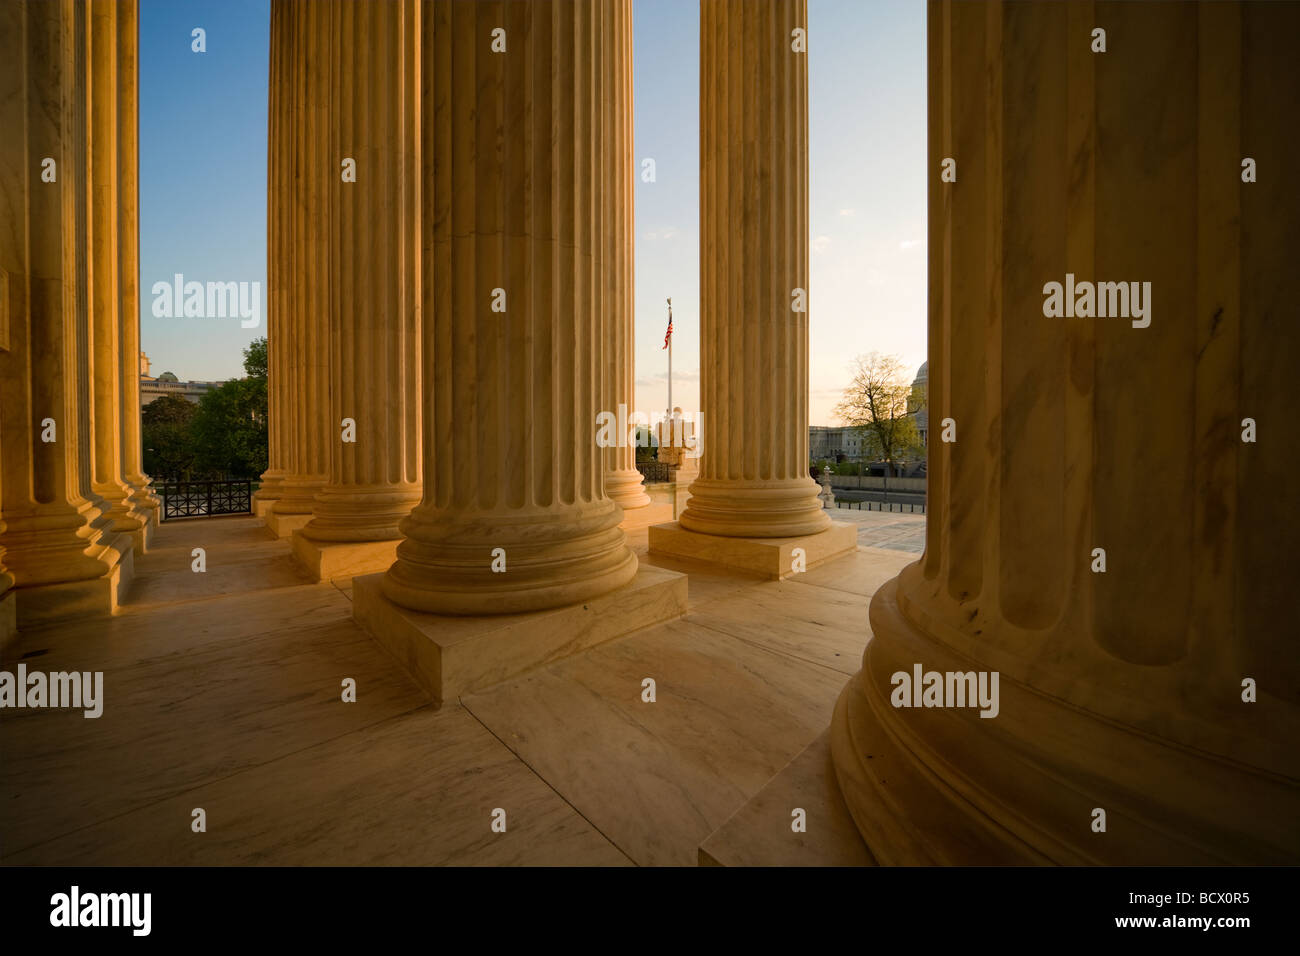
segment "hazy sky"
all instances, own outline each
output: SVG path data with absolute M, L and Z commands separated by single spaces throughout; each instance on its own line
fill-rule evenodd
M 241 351 L 250 339 L 265 334 L 268 0 L 141 0 L 140 202 L 142 346 L 153 362 L 153 373 L 170 370 L 183 379 L 222 379 L 242 375 Z M 828 425 L 852 356 L 873 350 L 899 354 L 912 369 L 925 360 L 925 4 L 919 0 L 809 0 L 811 266 L 810 422 Z M 635 0 L 636 158 L 655 158 L 656 183 L 636 182 L 637 408 L 653 414 L 666 405 L 665 297 L 674 303 L 674 403 L 689 411 L 698 407 L 698 0 Z M 151 287 L 179 272 L 188 280 L 261 282 L 263 327 L 243 330 L 239 318 L 153 318 Z M 207 53 L 191 53 L 191 29 L 206 29 Z

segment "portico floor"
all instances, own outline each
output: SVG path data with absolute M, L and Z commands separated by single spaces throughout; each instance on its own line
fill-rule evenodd
M 25 631 L 0 665 L 4 670 L 104 671 L 104 715 L 87 720 L 79 709 L 0 711 L 0 862 L 8 864 L 463 864 L 693 865 L 699 862 L 773 863 L 870 862 L 828 785 L 823 735 L 839 691 L 860 665 L 870 594 L 917 554 L 869 547 L 788 581 L 768 581 L 713 567 L 647 556 L 645 528 L 628 534 L 643 561 L 689 574 L 689 612 L 681 619 L 641 630 L 437 708 L 352 619 L 349 589 L 306 582 L 285 539 L 273 540 L 259 519 L 238 517 L 164 524 L 149 554 L 141 556 L 122 612 L 111 619 Z M 807 803 L 808 834 L 793 833 L 785 803 Z M 194 547 L 206 549 L 206 572 L 191 571 Z M 340 700 L 346 678 L 356 681 L 356 703 Z M 642 702 L 644 678 L 655 680 L 655 702 Z M 206 833 L 191 829 L 196 808 L 206 815 Z M 505 833 L 491 827 L 497 809 L 505 810 Z

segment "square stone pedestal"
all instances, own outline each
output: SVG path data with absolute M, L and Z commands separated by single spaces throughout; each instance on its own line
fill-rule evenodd
M 134 552 L 128 547 L 117 563 L 105 574 L 97 578 L 79 581 L 15 589 L 16 615 L 19 627 L 50 623 L 75 618 L 112 617 L 124 597 L 133 577 L 134 565 Z
M 254 497 L 253 504 L 253 513 L 258 517 L 265 518 L 270 512 L 277 499 L 263 498 L 261 499 Z
M 306 525 L 312 518 L 312 514 L 281 514 L 269 510 L 265 515 L 266 525 L 273 535 L 279 538 L 288 537 Z
M 334 581 L 339 583 L 357 576 L 373 574 L 386 571 L 395 562 L 398 540 L 363 542 L 322 542 L 305 537 L 300 530 L 292 533 L 292 545 L 294 556 L 316 581 Z
M 642 565 L 634 579 L 617 590 L 582 603 L 544 611 L 523 614 L 467 617 L 434 615 L 406 609 L 391 602 L 381 589 L 382 574 L 353 578 L 353 616 L 382 645 L 399 660 L 416 681 L 439 702 L 505 681 L 531 668 L 551 662 L 644 627 L 683 616 L 687 607 L 687 578 L 684 574 Z
M 784 579 L 794 573 L 794 548 L 802 548 L 804 552 L 804 570 L 810 570 L 818 565 L 855 550 L 857 543 L 857 527 L 853 524 L 832 522 L 830 529 L 815 534 L 782 538 L 746 538 L 709 535 L 683 529 L 677 521 L 649 527 L 649 553 L 718 564 L 760 574 L 773 579 Z

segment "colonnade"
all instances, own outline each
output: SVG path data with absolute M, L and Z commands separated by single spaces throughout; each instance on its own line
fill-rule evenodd
M 7 131 L 0 145 L 0 477 L 0 639 L 10 635 L 16 625 L 112 613 L 132 571 L 134 555 L 146 548 L 158 520 L 159 502 L 141 468 L 139 406 L 138 169 L 138 11 L 135 3 L 106 0 L 17 1 L 0 9 L 0 127 Z

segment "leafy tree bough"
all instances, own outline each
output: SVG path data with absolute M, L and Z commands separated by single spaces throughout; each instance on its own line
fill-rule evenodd
M 146 472 L 156 477 L 194 480 L 224 478 L 256 478 L 266 470 L 268 461 L 266 351 L 266 338 L 254 340 L 244 351 L 245 378 L 232 380 L 205 394 L 197 405 L 179 396 L 163 396 L 143 407 L 142 414 L 143 459 Z
M 844 423 L 857 429 L 862 434 L 864 456 L 879 458 L 885 462 L 887 476 L 899 459 L 919 457 L 922 453 L 915 416 L 908 413 L 923 408 L 924 396 L 920 389 L 913 390 L 908 372 L 900 357 L 874 352 L 856 357 L 852 366 L 852 378 L 834 412 Z

